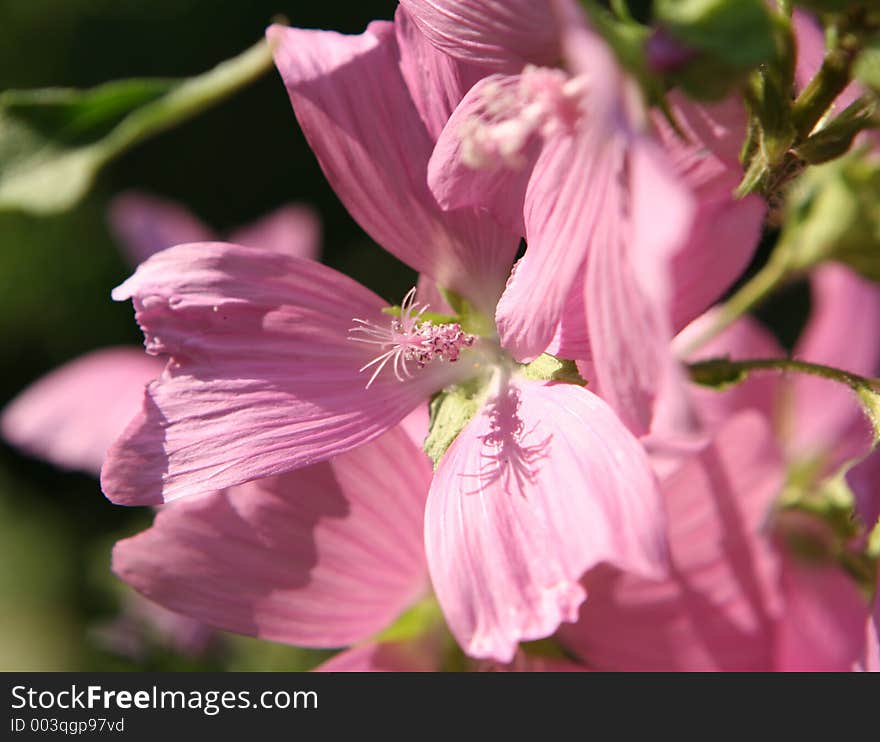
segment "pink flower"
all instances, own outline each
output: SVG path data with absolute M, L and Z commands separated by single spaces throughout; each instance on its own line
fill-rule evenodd
M 113 571 L 145 596 L 174 611 L 221 629 L 302 646 L 337 647 L 363 642 L 391 624 L 400 613 L 426 595 L 429 589 L 422 536 L 424 507 L 431 475 L 430 462 L 401 428 L 394 428 L 373 442 L 327 462 L 173 504 L 162 509 L 150 529 L 115 545 Z
M 526 63 L 550 65 L 559 59 L 561 51 L 557 21 L 551 10 L 552 3 L 547 0 L 401 0 L 400 5 L 405 8 L 426 38 L 441 51 L 491 72 L 519 72 Z
M 604 560 L 644 574 L 656 574 L 663 565 L 662 514 L 645 452 L 603 401 L 582 387 L 529 380 L 488 328 L 480 338 L 454 322 L 430 318 L 410 295 L 397 316 L 389 316 L 385 302 L 360 285 L 324 266 L 279 254 L 213 243 L 181 245 L 154 256 L 113 293 L 116 299 L 132 298 L 151 353 L 170 357 L 163 375 L 148 387 L 143 410 L 112 449 L 101 475 L 106 494 L 117 503 L 152 504 L 267 479 L 346 454 L 354 456 L 438 391 L 455 384 L 470 394 L 475 413 L 440 462 L 426 504 L 425 550 L 434 588 L 453 633 L 468 654 L 508 662 L 520 641 L 549 635 L 561 621 L 573 620 L 585 595 L 579 583 L 582 573 Z M 373 23 L 361 37 L 273 27 L 276 59 L 301 124 L 329 178 L 354 216 L 388 249 L 484 310 L 492 311 L 515 243 L 478 209 L 440 212 L 423 179 L 431 147 L 430 116 L 418 103 L 436 99 L 424 85 L 455 79 L 448 62 L 416 37 L 401 10 L 396 25 Z M 397 465 L 407 470 L 413 458 L 406 454 Z
M 323 671 L 430 671 L 442 669 L 449 646 L 440 615 L 426 618 L 419 633 L 405 638 L 382 635 L 400 613 L 413 607 L 429 617 L 429 586 L 422 534 L 425 502 L 431 477 L 430 463 L 409 434 L 396 427 L 372 442 L 328 462 L 306 467 L 291 473 L 172 504 L 161 511 L 150 529 L 115 545 L 113 569 L 124 580 L 161 605 L 215 627 L 301 646 L 328 648 L 352 645 L 316 669 Z M 518 671 L 583 669 L 571 663 L 533 658 L 518 653 L 510 669 Z M 425 432 L 426 424 L 410 418 L 408 424 Z
M 444 214 L 431 194 L 426 183 L 427 163 L 443 123 L 480 72 L 438 53 L 424 40 L 402 8 L 397 11 L 394 23 L 374 22 L 359 37 L 274 26 L 266 32 L 275 48 L 275 61 L 285 83 L 297 119 L 331 185 L 354 218 L 377 243 L 435 283 L 462 296 L 483 312 L 491 312 L 500 296 L 519 243 L 518 235 L 493 223 L 480 208 L 463 208 Z
M 673 577 L 658 584 L 605 567 L 589 574 L 583 582 L 592 599 L 582 607 L 580 623 L 561 629 L 561 639 L 593 668 L 660 670 L 840 670 L 877 666 L 876 618 L 869 620 L 869 608 L 856 582 L 830 557 L 806 560 L 791 545 L 806 542 L 821 546 L 833 539 L 821 522 L 789 510 L 774 515 L 774 504 L 784 487 L 786 471 L 814 469 L 820 477 L 834 473 L 847 459 L 867 453 L 871 432 L 852 392 L 830 381 L 798 376 L 791 379 L 758 375 L 726 392 L 694 391 L 707 428 L 716 431 L 713 443 L 662 479 L 662 489 L 667 505 Z M 795 357 L 820 363 L 832 361 L 856 373 L 871 374 L 880 366 L 880 346 L 875 326 L 880 317 L 880 291 L 842 266 L 830 264 L 819 269 L 813 277 L 813 313 L 795 349 Z M 729 355 L 734 359 L 783 356 L 777 342 L 755 321 L 746 317 L 697 353 L 696 358 Z M 877 480 L 868 481 L 876 455 L 861 464 L 865 497 L 859 512 L 868 531 L 877 521 L 866 507 L 876 508 Z M 711 320 L 711 313 L 690 327 L 682 340 Z M 845 337 L 839 333 L 843 325 L 852 331 Z
M 470 380 L 484 386 L 482 406 L 443 458 L 433 481 L 426 514 L 426 545 L 434 586 L 454 633 L 469 653 L 509 661 L 518 640 L 551 634 L 560 620 L 571 620 L 584 595 L 578 584 L 581 574 L 598 561 L 611 560 L 641 572 L 656 572 L 663 559 L 662 543 L 652 536 L 663 522 L 643 449 L 599 398 L 581 387 L 525 380 L 490 337 L 461 345 L 459 361 L 450 361 L 448 349 L 419 365 L 407 356 L 412 347 L 447 331 L 427 321 L 413 326 L 411 305 L 400 320 L 382 313 L 384 303 L 364 288 L 324 266 L 269 253 L 216 243 L 179 246 L 152 257 L 114 295 L 133 296 L 150 351 L 171 357 L 163 376 L 149 386 L 144 409 L 112 450 L 103 469 L 102 483 L 110 498 L 128 504 L 152 504 L 272 476 L 358 448 L 384 432 L 440 388 Z M 357 342 L 364 326 L 375 330 L 378 346 Z M 383 326 L 389 330 L 384 340 L 377 336 Z
M 712 444 L 663 481 L 662 487 L 668 510 L 672 576 L 665 581 L 650 581 L 609 568 L 592 571 L 583 582 L 591 598 L 582 606 L 579 623 L 561 628 L 560 641 L 593 668 L 603 670 L 849 671 L 869 650 L 866 637 L 868 606 L 855 581 L 838 566 L 825 562 L 807 563 L 789 553 L 786 543 L 772 539 L 767 524 L 784 481 L 783 461 L 766 420 L 754 411 L 744 411 L 731 418 L 720 430 Z
M 449 209 L 481 203 L 527 238 L 528 247 L 498 305 L 496 319 L 503 342 L 519 360 L 530 360 L 545 350 L 589 364 L 603 395 L 633 431 L 642 435 L 651 429 L 686 430 L 690 422 L 679 368 L 668 351 L 673 331 L 698 315 L 732 283 L 748 263 L 759 237 L 764 208 L 756 197 L 735 203 L 730 194 L 741 176 L 737 153 L 745 133 L 745 112 L 737 102 L 706 110 L 672 95 L 673 110 L 689 140 L 685 144 L 659 114 L 649 123 L 634 86 L 570 2 L 498 3 L 487 0 L 438 0 L 405 3 L 433 43 L 447 52 L 498 72 L 482 79 L 468 92 L 443 130 L 429 166 L 429 181 L 440 203 Z M 529 22 L 535 46 L 525 42 L 519 28 Z M 561 51 L 567 69 L 533 66 L 558 60 Z M 467 29 L 456 37 L 452 30 L 464 17 Z M 551 56 L 540 53 L 543 48 L 556 50 Z

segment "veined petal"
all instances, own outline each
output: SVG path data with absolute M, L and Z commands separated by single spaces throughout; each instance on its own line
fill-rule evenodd
M 651 118 L 652 127 L 675 172 L 688 188 L 697 193 L 708 191 L 727 191 L 726 195 L 732 200 L 732 193 L 742 177 L 742 166 L 738 157 L 747 133 L 748 114 L 740 97 L 732 96 L 722 102 L 711 105 L 696 103 L 677 91 L 672 91 L 667 99 L 678 130 L 673 128 L 662 113 L 656 111 Z
M 567 298 L 586 262 L 607 222 L 627 220 L 622 190 L 630 147 L 639 138 L 634 135 L 627 96 L 630 84 L 622 75 L 607 46 L 586 27 L 579 13 L 564 34 L 567 58 L 575 74 L 557 93 L 563 94 L 554 106 L 554 131 L 544 134 L 543 146 L 533 168 L 524 197 L 524 227 L 528 247 L 509 282 L 496 311 L 496 322 L 503 345 L 520 361 L 530 361 L 546 350 L 561 320 Z M 575 83 L 584 88 L 580 95 L 570 100 L 565 86 Z
M 423 33 L 437 48 L 450 55 L 493 70 L 518 71 L 527 63 L 554 65 L 560 57 L 559 34 L 549 1 L 543 0 L 401 0 L 401 5 L 406 8 Z
M 485 75 L 485 71 L 447 55 L 433 46 L 414 23 L 403 5 L 399 5 L 395 13 L 394 24 L 400 56 L 400 71 L 413 102 L 418 111 L 432 141 L 436 141 L 453 112 L 467 92 Z
M 608 198 L 615 174 L 622 165 L 623 152 L 613 139 L 601 153 L 597 142 L 592 136 L 556 137 L 546 144 L 534 168 L 525 197 L 525 224 L 528 247 L 524 256 L 517 264 L 496 311 L 496 321 L 502 343 L 519 361 L 531 361 L 546 350 L 563 315 L 568 296 L 596 239 L 589 236 L 601 230 L 601 222 L 621 218 L 610 210 L 614 205 Z
M 673 257 L 670 272 L 672 287 L 672 322 L 674 330 L 680 329 L 696 318 L 721 297 L 745 271 L 754 255 L 760 240 L 766 209 L 763 200 L 756 196 L 749 196 L 741 200 L 734 200 L 726 190 L 715 196 L 703 195 L 698 198 L 693 225 L 682 249 Z
M 390 319 L 380 312 L 386 302 L 354 281 L 313 261 L 223 243 L 202 243 L 175 247 L 154 256 L 112 294 L 118 301 L 133 297 L 137 319 L 145 333 L 148 351 L 171 356 L 164 374 L 147 388 L 142 411 L 111 450 L 101 475 L 104 491 L 113 501 L 125 504 L 155 504 L 186 495 L 213 491 L 259 478 L 275 475 L 331 457 L 367 442 L 395 424 L 433 392 L 457 378 L 465 363 L 432 363 L 401 383 L 387 366 L 366 389 L 370 374 L 360 372 L 379 352 L 375 346 L 349 339 L 354 317 L 386 326 Z
M 733 201 L 727 195 L 719 200 L 700 199 L 697 203 L 695 220 L 683 248 L 673 256 L 669 269 L 671 286 L 671 320 L 673 329 L 681 329 L 705 311 L 742 273 L 748 264 L 758 243 L 764 214 L 763 201 L 749 197 L 740 201 Z M 562 358 L 577 359 L 590 359 L 591 355 L 584 291 L 584 274 L 580 271 L 569 294 L 556 334 L 547 351 Z
M 732 193 L 743 176 L 739 156 L 746 134 L 748 114 L 741 100 L 736 95 L 714 105 L 697 104 L 674 90 L 669 96 L 670 108 L 678 128 L 677 132 L 658 110 L 652 117 L 652 126 L 665 157 L 678 179 L 693 195 L 696 201 L 695 218 L 686 243 L 674 257 L 671 269 L 673 305 L 673 326 L 678 330 L 698 316 L 723 294 L 743 272 L 753 256 L 760 238 L 766 209 L 763 200 L 754 195 L 738 201 Z
M 579 270 L 566 301 L 562 316 L 552 340 L 546 351 L 558 358 L 573 360 L 580 362 L 591 362 L 592 352 L 590 346 L 585 303 L 585 270 Z M 594 385 L 596 376 L 584 376 L 586 380 L 590 382 L 592 392 L 601 394 Z
M 511 662 L 519 641 L 552 635 L 561 622 L 574 620 L 585 593 L 579 582 L 585 570 L 607 561 L 643 574 L 656 575 L 664 570 L 663 513 L 644 450 L 600 399 L 580 387 L 513 381 L 505 384 L 460 434 L 441 461 L 432 483 L 426 511 L 426 548 L 433 585 L 451 630 L 469 656 Z
M 162 508 L 151 528 L 115 545 L 113 571 L 142 594 L 166 607 L 219 628 L 281 642 L 314 647 L 336 647 L 359 641 L 384 628 L 427 588 L 422 532 L 424 503 L 431 473 L 429 464 L 401 430 L 393 429 L 377 440 L 331 461 Z
M 651 581 L 607 568 L 593 571 L 583 582 L 589 595 L 576 625 L 562 627 L 561 637 L 565 645 L 596 669 L 633 671 L 766 670 L 772 667 L 775 619 L 779 616 L 778 565 L 770 543 L 760 533 L 769 508 L 783 484 L 784 468 L 769 427 L 759 415 L 747 411 L 731 419 L 712 444 L 665 480 L 661 486 L 667 507 L 673 577 L 663 581 Z
M 695 207 L 690 196 L 664 166 L 660 153 L 646 141 L 631 143 L 628 154 L 628 176 L 630 184 L 627 190 L 608 182 L 609 205 L 595 225 L 585 281 L 585 302 L 593 359 L 603 396 L 635 434 L 644 434 L 651 428 L 657 403 L 663 400 L 665 420 L 658 422 L 669 431 L 690 426 L 683 373 L 671 350 L 672 332 L 670 316 L 670 259 L 685 241 Z
M 317 214 L 309 207 L 298 205 L 286 205 L 278 209 L 250 224 L 233 231 L 229 238 L 231 242 L 272 252 L 284 253 L 293 257 L 315 260 L 320 259 L 321 249 L 321 225 Z M 179 244 L 200 240 L 179 240 L 168 245 Z
M 484 206 L 502 224 L 518 235 L 525 235 L 523 215 L 524 201 L 532 171 L 542 149 L 538 140 L 526 142 L 524 152 L 518 153 L 515 165 L 504 161 L 482 163 L 481 167 L 474 167 L 466 153 L 466 135 L 473 122 L 485 118 L 487 105 L 500 96 L 513 96 L 521 81 L 520 76 L 495 74 L 480 80 L 467 93 L 451 115 L 440 133 L 428 166 L 428 182 L 435 197 L 445 209 Z
M 296 116 L 329 181 L 353 217 L 383 247 L 415 269 L 431 276 L 436 282 L 472 300 L 479 308 L 491 311 L 502 289 L 518 245 L 518 237 L 503 230 L 483 213 L 468 209 L 445 213 L 440 208 L 427 186 L 427 164 L 434 144 L 404 82 L 399 49 L 392 24 L 374 22 L 361 36 L 346 36 L 331 32 L 271 27 L 267 34 L 275 45 L 275 62 L 285 82 Z
M 795 357 L 811 362 L 832 365 L 857 374 L 872 376 L 880 370 L 880 289 L 874 284 L 861 278 L 847 267 L 837 264 L 826 264 L 815 271 L 811 280 L 813 299 L 810 319 L 795 348 Z M 790 400 L 792 420 L 787 441 L 793 455 L 804 458 L 833 450 L 854 425 L 863 427 L 864 450 L 869 445 L 870 433 L 857 399 L 850 389 L 840 384 L 812 376 L 798 375 L 791 380 Z
M 54 370 L 31 385 L 6 407 L 0 420 L 3 436 L 12 444 L 63 468 L 80 470 L 97 475 L 108 449 L 139 410 L 146 384 L 160 375 L 164 366 L 163 362 L 144 353 L 142 349 L 118 347 L 94 351 Z
M 109 226 L 117 240 L 125 250 L 131 264 L 136 266 L 157 252 L 177 244 L 208 241 L 216 238 L 212 230 L 181 205 L 172 201 L 136 191 L 131 191 L 116 197 L 111 203 L 108 213 Z

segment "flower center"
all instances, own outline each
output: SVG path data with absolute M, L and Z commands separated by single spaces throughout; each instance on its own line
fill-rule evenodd
M 463 123 L 460 129 L 462 162 L 473 169 L 486 169 L 502 164 L 516 169 L 524 164 L 524 151 L 534 134 L 546 138 L 561 130 L 569 130 L 576 125 L 582 114 L 582 102 L 586 81 L 583 76 L 572 77 L 561 70 L 528 65 L 517 78 L 487 82 L 483 89 L 477 112 Z
M 403 381 L 413 376 L 412 364 L 420 370 L 433 361 L 457 362 L 463 349 L 472 347 L 477 337 L 463 331 L 458 322 L 435 323 L 423 317 L 429 305 L 418 305 L 415 301 L 416 289 L 412 288 L 406 295 L 401 305 L 400 315 L 391 319 L 389 324 L 384 326 L 364 319 L 354 318 L 356 326 L 351 328 L 349 339 L 353 341 L 378 346 L 381 353 L 358 370 L 374 369 L 366 386 L 368 389 L 385 367 L 390 364 L 396 379 Z

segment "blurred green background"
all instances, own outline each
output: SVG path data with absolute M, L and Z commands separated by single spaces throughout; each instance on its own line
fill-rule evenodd
M 106 207 L 113 195 L 133 187 L 180 201 L 220 231 L 245 224 L 286 201 L 313 204 L 323 220 L 325 262 L 353 275 L 395 303 L 413 282 L 412 273 L 369 241 L 333 195 L 299 131 L 280 80 L 273 71 L 256 84 L 190 122 L 143 144 L 105 170 L 88 198 L 73 211 L 50 219 L 0 213 L 0 406 L 47 371 L 87 351 L 109 345 L 142 343 L 129 304 L 113 304 L 108 292 L 131 272 L 105 227 Z M 108 571 L 112 542 L 148 526 L 152 512 L 115 506 L 106 501 L 92 477 L 57 470 L 0 444 L 0 670 L 251 669 L 297 669 L 311 666 L 322 655 L 242 638 L 224 639 L 196 658 L 178 654 L 148 634 L 136 653 L 112 650 L 100 636 L 125 603 L 124 588 Z M 258 41 L 268 23 L 280 14 L 292 25 L 360 32 L 371 19 L 393 17 L 395 1 L 354 0 L 319 3 L 294 0 L 255 0 L 227 3 L 185 0 L 0 0 L 0 89 L 59 86 L 85 87 L 121 77 L 196 75 Z

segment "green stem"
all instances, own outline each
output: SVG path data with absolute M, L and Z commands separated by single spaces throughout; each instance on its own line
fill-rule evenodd
M 816 376 L 845 384 L 857 392 L 864 391 L 880 392 L 880 380 L 871 379 L 830 366 L 792 359 L 750 359 L 733 361 L 725 358 L 719 358 L 688 364 L 692 378 L 699 383 L 714 379 L 734 382 L 755 371 L 770 371 L 779 373 L 794 372 Z
M 763 268 L 717 309 L 712 325 L 685 346 L 681 353 L 682 357 L 687 358 L 765 300 L 773 290 L 789 277 L 790 273 L 787 260 L 780 257 L 779 253 L 775 253 Z
M 223 100 L 262 76 L 272 66 L 272 52 L 266 40 L 262 40 L 238 56 L 223 62 L 207 72 L 184 82 L 163 97 L 128 116 L 109 136 L 105 142 L 101 156 L 103 162 L 111 160 L 140 142 L 194 116 L 206 108 Z
M 778 9 L 781 14 L 791 19 L 793 13 L 792 2 L 791 0 L 778 0 Z
M 857 53 L 856 44 L 841 42 L 837 47 L 827 52 L 821 68 L 794 102 L 792 113 L 796 134 L 796 142 L 803 141 L 811 132 L 839 95 L 847 86 L 851 80 L 852 65 Z

